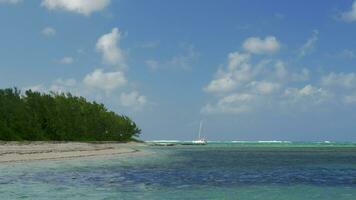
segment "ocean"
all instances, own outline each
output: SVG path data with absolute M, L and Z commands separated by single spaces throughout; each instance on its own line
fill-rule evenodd
M 64 160 L 37 161 L 22 163 L 0 164 L 0 199 L 117 199 L 155 199 L 159 200 L 178 199 L 224 199 L 259 200 L 329 200 L 356 200 L 356 144 L 350 143 L 315 142 L 282 142 L 276 141 L 262 142 L 236 142 L 212 142 L 204 146 L 181 145 L 169 146 L 156 146 L 142 147 L 143 153 L 135 156 L 129 155 L 100 158 L 88 158 Z

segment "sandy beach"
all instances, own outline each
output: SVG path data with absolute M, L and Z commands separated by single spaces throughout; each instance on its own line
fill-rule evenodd
M 52 159 L 62 159 L 77 158 L 95 156 L 108 156 L 122 154 L 135 154 L 139 153 L 138 147 L 146 146 L 142 143 L 136 143 L 132 142 L 128 143 L 99 143 L 65 142 L 2 142 L 0 145 L 0 163 L 16 162 L 23 161 L 43 160 Z

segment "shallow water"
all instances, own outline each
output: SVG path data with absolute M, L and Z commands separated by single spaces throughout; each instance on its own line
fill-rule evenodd
M 114 158 L 88 159 L 82 159 L 59 161 L 39 161 L 27 163 L 7 164 L 0 165 L 0 199 L 160 199 L 261 199 L 265 200 L 292 199 L 327 199 L 352 200 L 356 199 L 356 147 L 348 145 L 340 146 L 300 146 L 286 145 L 280 146 L 264 144 L 260 145 L 225 144 L 211 144 L 204 146 L 148 147 L 149 154 L 133 157 L 128 155 Z

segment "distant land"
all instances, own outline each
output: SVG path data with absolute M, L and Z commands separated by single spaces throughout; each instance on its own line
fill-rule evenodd
M 5 89 L 0 89 L 0 140 L 7 141 L 131 141 L 136 140 L 141 132 L 136 123 L 126 116 L 117 114 L 109 110 L 102 104 L 88 101 L 83 97 L 76 97 L 69 93 L 42 93 L 29 90 L 22 92 L 16 88 L 9 88 Z

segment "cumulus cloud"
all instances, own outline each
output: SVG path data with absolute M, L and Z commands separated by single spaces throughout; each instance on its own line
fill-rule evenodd
M 256 64 L 246 55 L 235 52 L 228 55 L 228 60 L 225 69 L 220 67 L 215 77 L 203 90 L 212 95 L 212 100 L 201 108 L 201 112 L 205 114 L 238 114 L 258 112 L 282 112 L 286 110 L 294 109 L 294 111 L 309 111 L 313 108 L 321 107 L 327 108 L 331 105 L 337 105 L 356 104 L 356 73 L 336 73 L 334 72 L 312 79 L 317 81 L 313 84 L 309 82 L 310 73 L 308 69 L 304 68 L 297 71 L 292 71 L 287 68 L 285 63 L 279 60 L 275 61 L 261 62 Z
M 280 88 L 280 85 L 277 83 L 270 82 L 266 81 L 254 81 L 250 83 L 250 86 L 255 89 L 256 92 L 262 94 L 270 94 L 276 91 Z
M 24 87 L 23 90 L 30 90 L 40 92 L 51 92 L 62 93 L 73 92 L 77 94 L 78 93 L 77 88 L 77 82 L 75 79 L 69 78 L 71 79 L 66 79 L 58 78 L 50 83 L 49 85 L 40 84 L 27 87 Z
M 329 74 L 322 77 L 321 79 L 321 83 L 323 86 L 332 87 L 353 88 L 356 88 L 356 74 L 354 73 L 347 73 L 349 74 L 341 73 L 335 73 L 333 72 Z
M 36 84 L 38 85 L 33 85 L 26 87 L 22 88 L 23 91 L 32 90 L 30 91 L 38 92 L 42 92 L 46 91 L 46 87 L 42 84 Z
M 250 57 L 249 54 L 242 54 L 238 52 L 232 52 L 228 56 L 227 70 L 219 70 L 214 80 L 212 80 L 208 86 L 204 88 L 205 91 L 211 93 L 215 93 L 228 92 L 234 89 L 241 83 L 250 80 L 255 73 L 251 66 L 249 62 Z
M 284 93 L 286 95 L 284 96 L 290 97 L 292 98 L 292 102 L 296 102 L 308 100 L 309 102 L 307 103 L 312 103 L 317 104 L 322 102 L 326 100 L 329 96 L 327 91 L 322 88 L 318 87 L 315 87 L 309 84 L 308 84 L 301 88 L 287 88 Z
M 44 36 L 49 37 L 56 35 L 56 30 L 54 28 L 50 27 L 45 27 L 41 32 Z
M 91 73 L 86 75 L 83 81 L 86 86 L 90 88 L 93 88 L 103 90 L 107 92 L 111 92 L 113 90 L 117 88 L 122 87 L 127 84 L 127 80 L 124 75 L 123 72 L 119 71 L 109 72 L 105 72 L 101 69 L 96 69 Z
M 352 94 L 346 95 L 343 97 L 343 102 L 346 104 L 355 104 L 356 102 L 356 93 Z
M 299 52 L 299 56 L 302 57 L 307 55 L 311 53 L 315 48 L 316 43 L 318 40 L 319 31 L 318 30 L 314 30 L 312 36 L 304 43 Z
M 103 35 L 99 38 L 96 44 L 96 48 L 98 52 L 102 53 L 102 57 L 104 62 L 107 64 L 116 66 L 121 67 L 126 67 L 125 57 L 124 54 L 123 50 L 119 47 L 119 43 L 122 38 L 122 35 L 118 28 L 113 28 L 111 32 Z
M 77 87 L 76 89 L 77 83 L 78 82 L 74 79 L 65 79 L 59 78 L 52 82 L 52 84 L 45 90 L 58 93 L 75 92 L 73 93 L 78 94 Z
M 303 68 L 295 73 L 288 70 L 284 63 L 280 61 L 272 62 L 267 62 L 268 64 L 262 67 L 252 63 L 248 59 L 235 66 L 227 64 L 226 70 L 218 69 L 219 76 L 215 77 L 203 90 L 213 95 L 211 101 L 201 108 L 201 112 L 205 114 L 238 114 L 258 112 L 281 112 L 292 109 L 296 111 L 308 112 L 314 108 L 330 108 L 330 105 L 343 105 L 356 104 L 356 73 L 338 73 L 332 72 L 313 79 L 313 84 L 309 82 L 309 69 Z M 242 81 L 235 78 L 234 74 L 240 70 L 240 66 L 245 64 L 249 66 L 249 71 L 252 75 Z M 231 80 L 223 82 L 229 78 Z
M 279 61 L 275 64 L 275 66 L 274 67 L 276 75 L 279 79 L 285 79 L 288 75 L 288 73 L 283 62 Z
M 142 95 L 141 95 L 136 91 L 131 91 L 133 92 L 125 93 L 126 92 L 121 93 L 120 97 L 120 101 L 121 105 L 126 107 L 130 107 L 136 110 L 141 109 L 147 102 L 146 97 Z
M 348 22 L 352 22 L 356 21 L 356 1 L 354 1 L 352 5 L 352 6 L 351 10 L 345 12 L 341 14 L 341 18 L 345 21 Z
M 75 60 L 71 57 L 64 57 L 58 61 L 60 62 L 58 63 L 63 64 L 72 64 L 74 61 Z
M 214 78 L 205 88 L 204 86 L 204 91 L 213 94 L 220 94 L 228 93 L 232 91 L 246 89 L 253 91 L 267 94 L 279 89 L 280 85 L 278 82 L 293 81 L 298 78 L 301 79 L 306 78 L 308 71 L 304 68 L 301 73 L 297 72 L 292 73 L 287 70 L 284 63 L 279 60 L 274 61 L 268 60 L 263 60 L 255 64 L 251 64 L 251 55 L 244 53 L 235 52 L 228 54 L 227 63 L 225 69 L 221 68 L 219 69 Z
M 143 108 L 149 101 L 147 100 L 146 96 L 141 94 L 130 86 L 129 81 L 126 77 L 123 69 L 118 67 L 126 66 L 123 56 L 122 51 L 119 47 L 119 42 L 121 38 L 120 32 L 117 28 L 113 28 L 111 32 L 103 35 L 97 40 L 96 47 L 98 52 L 102 54 L 104 62 L 110 65 L 110 67 L 115 69 L 107 70 L 99 68 L 87 74 L 78 81 L 74 79 L 67 79 L 59 78 L 47 84 L 39 84 L 24 88 L 25 89 L 31 89 L 35 91 L 46 92 L 52 91 L 58 93 L 65 93 L 70 92 L 75 95 L 80 96 L 85 96 L 86 98 L 98 100 L 103 100 L 103 97 L 110 97 L 110 99 L 117 99 L 115 102 L 116 106 L 120 106 L 124 108 L 136 110 Z M 68 56 L 58 60 L 58 63 L 65 64 L 70 64 L 74 62 L 73 58 Z
M 240 114 L 256 112 L 279 112 L 283 108 L 291 109 L 292 108 L 296 109 L 301 108 L 303 109 L 329 102 L 332 96 L 328 90 L 308 84 L 300 88 L 289 87 L 284 85 L 284 86 L 274 83 L 270 83 L 261 81 L 263 82 L 255 82 L 251 83 L 251 90 L 247 90 L 235 91 L 232 93 L 218 97 L 216 102 L 207 104 L 202 108 L 201 112 L 205 114 Z M 352 96 L 347 99 L 352 102 Z
M 50 10 L 54 10 L 59 9 L 77 13 L 88 16 L 92 13 L 98 11 L 102 10 L 107 7 L 110 3 L 110 0 L 42 0 L 42 1 L 41 5 L 45 7 Z
M 4 3 L 9 4 L 13 4 L 13 5 L 23 2 L 23 0 L 0 0 L 0 5 L 2 3 L 6 4 Z
M 308 111 L 312 107 L 324 106 L 330 103 L 348 103 L 355 102 L 354 97 L 356 93 L 356 74 L 331 73 L 325 76 L 319 77 L 320 81 L 313 84 L 309 83 L 310 79 L 310 71 L 306 68 L 302 68 L 296 69 L 296 67 L 290 68 L 288 64 L 278 59 L 255 57 L 249 53 L 232 52 L 228 54 L 226 64 L 219 67 L 214 77 L 203 89 L 206 92 L 211 95 L 211 100 L 206 105 L 202 107 L 201 112 L 206 114 L 219 113 L 237 114 L 257 112 L 278 112 L 287 109 L 297 109 Z
M 356 74 L 354 73 L 338 73 L 332 72 L 330 73 L 322 76 L 320 80 L 320 85 L 328 91 L 334 95 L 336 101 L 347 105 L 348 104 L 356 104 Z
M 129 82 L 125 75 L 123 70 L 128 67 L 125 57 L 123 49 L 120 48 L 120 42 L 123 37 L 122 33 L 120 32 L 118 28 L 113 28 L 110 32 L 103 35 L 98 38 L 96 45 L 96 50 L 102 54 L 102 59 L 105 64 L 115 67 L 115 70 L 111 72 L 105 72 L 101 69 L 96 69 L 94 72 L 87 74 L 83 81 L 84 85 L 88 88 L 92 88 L 101 90 L 106 92 L 107 95 L 116 94 L 120 91 L 119 102 L 120 106 L 129 107 L 135 110 L 142 108 L 147 102 L 146 96 L 139 94 L 136 90 L 130 91 Z M 129 91 L 129 92 L 121 92 L 123 91 Z
M 216 103 L 210 103 L 203 107 L 201 111 L 204 113 L 233 113 L 238 114 L 251 111 L 266 97 L 267 98 L 280 90 L 282 81 L 289 75 L 287 70 L 282 62 L 278 61 L 274 63 L 269 62 L 264 60 L 257 64 L 252 64 L 250 60 L 251 56 L 245 53 L 233 52 L 228 55 L 227 63 L 225 69 L 220 68 L 214 78 L 204 89 L 204 91 L 213 95 L 217 98 Z
M 243 44 L 243 48 L 247 51 L 251 53 L 258 54 L 266 54 L 273 53 L 279 50 L 280 48 L 280 44 L 276 37 L 272 36 L 268 36 L 263 39 L 262 39 L 258 37 L 253 37 L 247 38 Z
M 211 93 L 222 92 L 226 92 L 230 91 L 234 89 L 237 83 L 236 82 L 231 76 L 231 74 L 222 74 L 222 75 L 211 81 L 210 83 L 204 90 Z
M 219 99 L 215 106 L 214 105 L 208 104 L 203 107 L 201 111 L 206 114 L 221 114 L 225 113 L 236 114 L 248 112 L 251 109 L 250 104 L 255 98 L 255 96 L 250 94 L 232 94 Z

